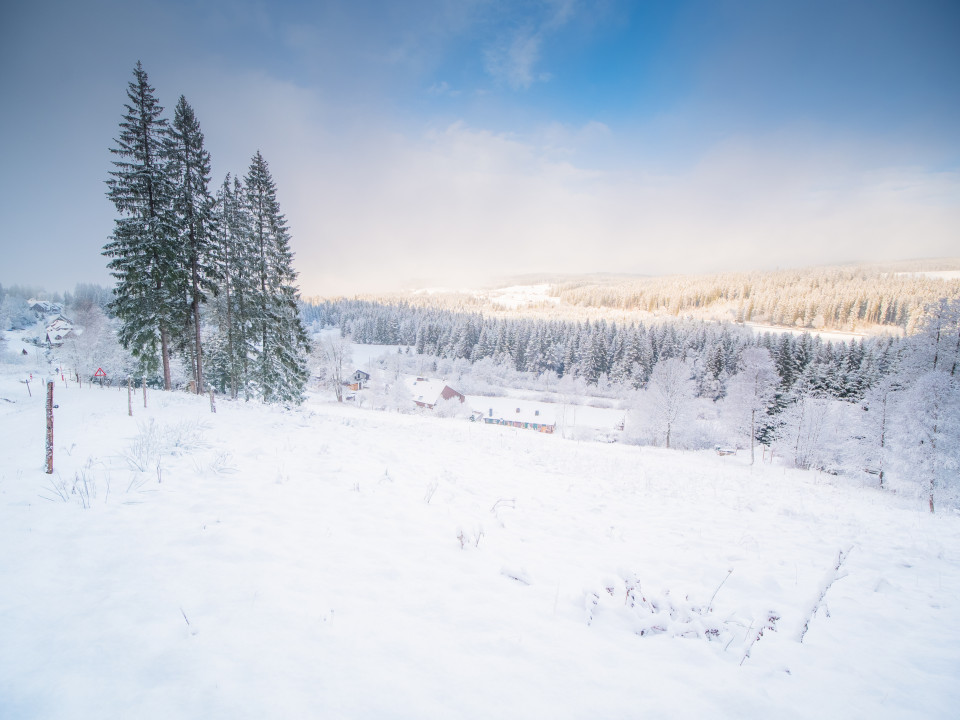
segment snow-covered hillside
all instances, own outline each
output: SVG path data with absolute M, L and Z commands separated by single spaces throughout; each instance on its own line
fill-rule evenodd
M 20 382 L 27 366 L 5 366 L 0 381 L 0 718 L 22 718 L 503 717 L 954 718 L 960 699 L 960 522 L 956 514 L 931 515 L 921 501 L 818 474 L 747 463 L 745 458 L 592 443 L 457 420 L 376 412 L 312 397 L 298 411 L 218 399 L 215 415 L 204 397 L 151 391 L 146 409 L 138 392 L 129 418 L 127 391 L 55 382 L 55 474 L 44 474 L 44 393 Z

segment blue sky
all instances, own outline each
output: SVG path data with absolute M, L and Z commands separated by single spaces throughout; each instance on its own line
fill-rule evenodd
M 244 173 L 257 148 L 269 161 L 290 226 L 304 295 L 374 291 L 420 282 L 461 286 L 494 274 L 597 271 L 663 274 L 960 255 L 960 2 L 627 2 L 607 1 L 239 2 L 157 2 L 23 3 L 4 9 L 0 32 L 0 132 L 5 150 L 0 172 L 0 281 L 69 290 L 75 282 L 110 282 L 100 253 L 115 216 L 103 190 L 132 67 L 140 59 L 169 114 L 182 93 L 196 110 L 213 158 L 215 183 L 227 172 Z

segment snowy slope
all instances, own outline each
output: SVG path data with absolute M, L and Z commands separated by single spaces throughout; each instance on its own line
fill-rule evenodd
M 341 717 L 348 718 L 955 717 L 960 695 L 960 517 L 926 514 L 921 502 L 814 474 L 767 466 L 747 467 L 744 458 L 589 443 L 469 422 L 375 412 L 313 400 L 298 411 L 218 400 L 216 415 L 205 398 L 150 392 L 147 409 L 135 394 L 133 419 L 127 416 L 127 392 L 57 382 L 55 475 L 44 475 L 43 398 L 17 381 L 24 368 L 6 368 L 0 381 L 0 718 Z

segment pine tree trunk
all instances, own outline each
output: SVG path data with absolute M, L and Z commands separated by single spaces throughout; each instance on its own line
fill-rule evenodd
M 241 345 L 242 361 L 239 368 L 236 367 L 236 357 L 233 358 L 234 368 L 233 366 L 235 387 L 241 385 L 241 378 L 245 394 L 245 401 L 249 401 L 248 382 L 248 377 L 249 371 L 247 345 L 248 339 L 247 324 L 247 305 L 244 300 L 244 296 L 242 292 L 238 295 L 238 308 L 240 327 L 241 331 L 236 339 Z
M 229 266 L 227 266 L 226 272 L 224 280 L 227 324 L 227 352 L 229 373 L 230 391 L 231 398 L 235 400 L 237 397 L 237 374 L 235 364 L 232 312 L 231 302 L 230 285 L 231 280 L 230 275 Z
M 161 343 L 161 351 L 163 372 L 164 384 L 164 390 L 167 391 L 171 390 L 172 381 L 171 380 L 170 354 L 169 345 L 169 335 L 165 324 L 162 324 L 160 329 Z
M 193 315 L 195 327 L 195 343 L 196 347 L 195 354 L 195 366 L 197 385 L 197 394 L 203 394 L 202 352 L 201 337 L 200 316 L 199 303 L 197 295 L 199 291 L 196 276 L 196 272 L 194 269 L 194 288 Z

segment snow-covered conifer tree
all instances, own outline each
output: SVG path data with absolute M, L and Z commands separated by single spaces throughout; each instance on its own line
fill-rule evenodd
M 765 422 L 767 412 L 774 401 L 779 382 L 775 364 L 768 350 L 764 348 L 746 348 L 741 355 L 741 370 L 729 380 L 725 405 L 728 416 L 738 430 L 749 437 L 751 453 L 751 465 L 755 460 L 755 444 L 759 433 Z
M 217 193 L 215 209 L 217 232 L 215 250 L 221 290 L 216 302 L 216 321 L 218 330 L 211 348 L 210 369 L 211 380 L 223 392 L 228 392 L 232 398 L 237 398 L 241 391 L 248 400 L 251 390 L 248 369 L 249 358 L 253 355 L 250 309 L 253 292 L 251 281 L 254 258 L 249 240 L 249 224 L 243 189 L 238 180 L 228 174 Z
M 170 174 L 165 151 L 165 144 L 169 129 L 154 90 L 149 84 L 147 75 L 139 61 L 134 70 L 134 80 L 128 84 L 128 98 L 115 147 L 110 151 L 118 157 L 107 181 L 108 195 L 119 213 L 112 235 L 102 254 L 113 259 L 107 264 L 117 282 L 111 309 L 121 322 L 120 341 L 139 359 L 145 372 L 156 372 L 159 351 L 165 389 L 171 389 L 170 355 L 175 333 L 182 323 L 180 310 L 185 282 L 179 242 L 174 220 Z
M 289 246 L 289 232 L 276 195 L 276 187 L 266 162 L 258 150 L 253 158 L 244 183 L 246 205 L 250 224 L 249 237 L 255 256 L 253 274 L 255 295 L 251 300 L 251 316 L 255 317 L 258 347 L 253 373 L 258 391 L 265 402 L 301 402 L 308 377 L 306 358 L 309 348 L 308 338 L 300 320 L 298 304 L 297 275 L 292 266 L 293 254 Z
M 867 393 L 863 401 L 860 421 L 854 430 L 855 436 L 854 459 L 858 466 L 855 470 L 864 470 L 870 473 L 876 473 L 880 487 L 884 487 L 889 465 L 891 442 L 893 436 L 896 400 L 901 388 L 900 383 L 896 377 L 888 376 L 877 382 Z
M 210 155 L 204 146 L 204 137 L 192 108 L 182 95 L 177 105 L 171 130 L 168 137 L 167 152 L 170 163 L 175 220 L 183 255 L 181 259 L 187 279 L 185 324 L 192 329 L 185 341 L 190 351 L 197 394 L 203 393 L 203 351 L 201 335 L 201 305 L 207 302 L 208 294 L 215 294 L 219 291 L 218 281 L 220 273 L 215 263 L 215 231 L 214 200 L 210 192 Z

